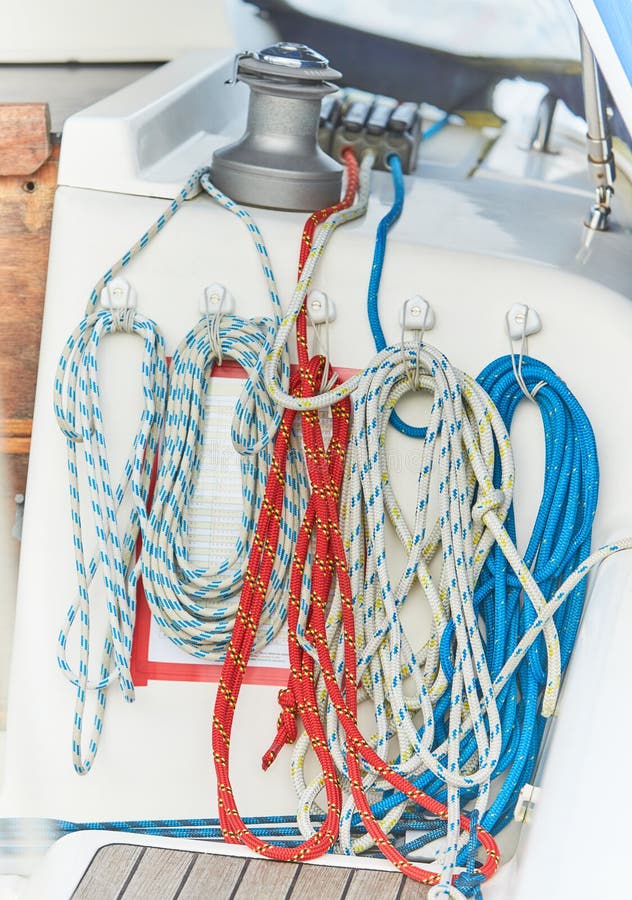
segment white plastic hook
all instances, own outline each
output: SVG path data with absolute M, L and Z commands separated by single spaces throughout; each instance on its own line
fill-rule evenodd
M 204 289 L 200 302 L 200 311 L 206 316 L 206 325 L 210 349 L 220 366 L 223 361 L 223 355 L 220 330 L 221 319 L 224 315 L 233 313 L 235 306 L 234 299 L 224 285 L 217 283 L 213 283 Z
M 336 309 L 333 300 L 324 292 L 320 290 L 314 290 L 309 293 L 307 300 L 307 307 L 308 317 L 310 321 L 314 326 L 331 323 L 336 320 Z
M 535 309 L 525 304 L 514 304 L 506 314 L 506 328 L 509 339 L 511 360 L 515 379 L 524 395 L 529 401 L 535 403 L 535 397 L 537 393 L 547 382 L 541 381 L 530 392 L 527 386 L 522 373 L 522 368 L 524 355 L 528 353 L 528 337 L 540 331 L 542 327 L 541 319 Z M 513 341 L 521 340 L 517 361 L 513 346 Z
M 136 307 L 137 299 L 136 291 L 130 283 L 125 279 L 121 277 L 113 277 L 101 291 L 100 297 L 102 306 L 107 309 L 130 309 Z
M 216 315 L 220 313 L 223 315 L 232 314 L 235 309 L 235 303 L 234 298 L 225 286 L 219 283 L 214 283 L 205 287 L 200 299 L 200 312 L 205 315 L 210 316 Z
M 428 301 L 420 295 L 415 295 L 405 302 L 400 310 L 400 324 L 404 330 L 409 330 L 422 331 L 431 330 L 435 324 L 435 317 L 434 312 Z
M 419 295 L 415 295 L 406 301 L 400 311 L 400 324 L 402 328 L 402 357 L 405 362 L 406 356 L 404 347 L 405 339 L 406 330 L 416 332 L 418 336 L 419 347 L 421 348 L 425 331 L 434 327 L 435 321 L 434 311 L 427 300 Z M 419 387 L 420 379 L 420 365 L 419 352 L 416 357 L 414 376 L 408 375 L 409 381 L 413 391 Z
M 326 360 L 326 364 L 321 386 L 321 390 L 325 392 L 331 389 L 337 380 L 337 374 L 331 370 L 330 358 L 329 324 L 336 320 L 336 311 L 334 303 L 324 291 L 314 290 L 309 293 L 306 304 L 306 310 L 309 323 L 313 326 L 316 339 L 322 350 Z M 320 335 L 320 328 L 323 324 L 325 331 L 324 345 Z
M 509 334 L 512 340 L 524 339 L 540 331 L 542 327 L 541 319 L 536 309 L 525 304 L 517 303 L 511 307 L 506 316 L 507 328 Z

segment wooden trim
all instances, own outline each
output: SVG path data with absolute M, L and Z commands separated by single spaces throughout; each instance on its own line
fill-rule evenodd
M 0 175 L 28 176 L 37 171 L 49 157 L 51 152 L 50 129 L 50 115 L 47 103 L 0 103 Z
M 0 436 L 0 453 L 14 455 L 28 455 L 30 451 L 30 438 L 7 438 Z
M 25 437 L 30 438 L 32 431 L 32 420 L 25 418 L 0 418 L 0 438 L 17 437 Z
M 0 418 L 0 453 L 15 455 L 29 454 L 30 450 L 32 423 L 31 419 L 9 418 Z

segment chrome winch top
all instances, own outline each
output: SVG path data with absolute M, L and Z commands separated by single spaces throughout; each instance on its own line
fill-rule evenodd
M 293 68 L 327 68 L 330 61 L 321 54 L 304 44 L 288 42 L 279 42 L 258 52 L 255 57 L 266 63 L 289 66 Z

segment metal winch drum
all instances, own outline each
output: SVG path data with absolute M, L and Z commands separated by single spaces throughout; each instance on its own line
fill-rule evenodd
M 340 199 L 343 167 L 319 148 L 317 137 L 322 98 L 338 89 L 331 81 L 340 79 L 341 73 L 330 67 L 326 58 L 303 44 L 281 42 L 258 52 L 240 55 L 237 59 L 235 79 L 246 83 L 251 90 L 246 131 L 240 140 L 215 152 L 212 163 L 213 179 L 218 188 L 239 202 L 249 205 L 299 211 L 310 211 L 337 203 Z

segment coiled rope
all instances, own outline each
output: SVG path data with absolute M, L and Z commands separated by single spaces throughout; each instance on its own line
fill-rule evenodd
M 376 730 L 373 748 L 391 763 L 400 774 L 411 775 L 426 767 L 451 788 L 453 853 L 458 835 L 458 788 L 480 786 L 483 806 L 489 778 L 501 749 L 497 707 L 490 699 L 491 683 L 473 608 L 473 585 L 494 539 L 481 520 L 478 509 L 495 508 L 502 522 L 512 493 L 513 465 L 505 427 L 493 405 L 473 380 L 452 369 L 444 356 L 430 346 L 409 345 L 384 349 L 364 373 L 355 396 L 351 447 L 348 456 L 343 505 L 343 536 L 350 566 L 358 636 L 358 669 L 366 696 L 373 700 Z M 410 372 L 419 365 L 422 374 L 416 388 L 433 391 L 433 404 L 422 454 L 414 521 L 408 524 L 390 484 L 385 447 L 386 424 L 397 401 L 411 389 Z M 438 649 L 448 621 L 457 622 L 459 670 L 452 680 L 451 734 L 457 734 L 461 718 L 476 724 L 478 768 L 461 773 L 457 767 L 458 754 L 449 741 L 447 766 L 432 748 L 436 737 L 433 703 L 446 689 L 447 681 L 439 670 Z M 421 584 L 433 612 L 433 634 L 419 654 L 410 644 L 398 614 L 416 579 Z M 403 573 L 396 583 L 392 583 L 383 542 L 388 517 L 407 553 Z M 341 599 L 337 597 L 328 619 L 328 642 L 335 655 L 336 672 L 344 666 Z M 348 737 L 344 759 L 344 726 L 332 697 L 326 705 L 327 735 L 335 735 L 338 766 L 349 765 Z M 428 523 L 432 477 L 437 472 L 439 502 L 440 533 Z M 436 585 L 427 565 L 439 542 L 451 550 L 444 552 L 442 571 Z M 502 490 L 494 491 L 489 468 L 496 456 L 495 444 L 502 460 Z M 345 809 L 347 836 L 356 797 L 355 792 Z M 364 782 L 365 791 L 375 785 L 377 772 L 368 770 Z M 313 783 L 302 793 L 304 805 L 313 798 L 317 785 Z M 421 733 L 412 716 L 421 709 L 424 715 Z M 442 880 L 450 883 L 454 861 Z M 389 816 L 382 826 L 393 825 L 398 817 Z M 404 681 L 409 675 L 413 683 L 404 691 Z M 397 738 L 398 752 L 392 751 L 392 737 Z M 478 698 L 488 697 L 485 711 Z
M 544 593 L 548 595 L 569 576 L 589 550 L 592 525 L 597 500 L 598 470 L 593 433 L 585 414 L 569 390 L 547 366 L 525 357 L 521 362 L 523 377 L 528 379 L 529 390 L 542 410 L 547 450 L 547 466 L 543 499 L 524 560 Z M 501 789 L 481 823 L 495 834 L 511 819 L 518 792 L 534 771 L 546 719 L 537 712 L 545 679 L 541 646 L 532 662 L 521 669 L 518 692 L 515 674 L 510 686 L 502 692 L 499 705 L 502 724 L 502 750 L 495 775 L 504 775 Z M 519 637 L 535 618 L 534 607 L 522 602 L 522 587 L 507 559 L 505 550 L 497 543 L 488 559 L 477 585 L 474 600 L 475 611 L 483 615 L 491 678 L 496 677 Z M 377 300 L 388 231 L 402 212 L 403 180 L 398 157 L 390 157 L 395 196 L 393 206 L 378 226 L 368 302 L 369 318 L 378 350 L 386 343 L 379 319 Z M 498 404 L 500 414 L 509 427 L 525 389 L 516 379 L 514 359 L 506 357 L 491 364 L 478 379 Z M 554 622 L 561 632 L 560 675 L 566 665 L 575 638 L 585 594 L 585 584 L 579 584 Z M 454 647 L 454 624 L 449 620 L 439 641 L 442 669 L 447 679 L 452 680 L 460 650 Z M 391 824 L 405 808 L 406 795 L 393 792 L 373 806 L 374 814 Z M 439 798 L 445 797 L 445 781 L 429 768 L 414 783 Z M 463 737 L 460 765 L 466 767 L 477 751 L 477 740 L 472 730 Z M 446 692 L 435 707 L 438 731 L 446 735 L 450 699 Z M 427 429 L 412 428 L 401 421 L 393 409 L 389 422 L 409 436 L 424 437 Z M 433 834 L 428 832 L 405 847 L 409 852 L 446 833 L 440 828 Z M 358 820 L 345 809 L 342 835 L 350 852 L 351 840 L 344 826 Z M 313 800 L 314 785 L 307 787 L 298 780 L 307 808 Z M 472 878 L 473 849 L 470 845 L 468 867 L 469 894 L 476 885 Z M 514 508 L 509 509 L 507 532 L 515 542 Z M 386 506 L 391 505 L 387 472 L 383 475 Z M 383 745 L 395 731 L 382 728 L 378 735 Z M 543 715 L 550 715 L 555 701 L 545 697 Z M 352 847 L 358 852 L 367 846 L 367 840 L 356 839 Z M 336 733 L 328 705 L 328 734 Z M 503 477 L 497 460 L 495 483 L 499 487 Z M 383 713 L 384 698 L 374 697 L 376 709 Z M 380 672 L 367 682 L 379 686 L 383 680 Z M 399 513 L 388 513 L 398 531 Z M 425 548 L 432 554 L 436 548 L 431 539 Z M 437 636 L 434 631 L 427 646 L 433 647 Z M 464 790 L 465 797 L 475 795 L 471 789 Z M 390 671 L 383 660 L 383 672 Z
M 142 237 L 104 274 L 92 290 L 83 319 L 70 335 L 59 360 L 54 381 L 54 411 L 67 445 L 70 503 L 77 590 L 58 636 L 58 664 L 76 690 L 72 740 L 73 765 L 78 774 L 85 774 L 92 768 L 103 727 L 107 687 L 116 680 L 126 701 L 134 700 L 134 688 L 130 673 L 130 660 L 135 614 L 135 591 L 139 568 L 135 560 L 136 535 L 146 519 L 146 505 L 151 471 L 164 415 L 167 378 L 164 341 L 154 322 L 131 309 L 115 310 L 97 309 L 102 290 L 160 231 L 196 189 L 204 170 L 196 170 L 176 197 Z M 143 408 L 120 481 L 113 487 L 103 426 L 97 355 L 102 338 L 121 331 L 140 336 L 144 342 L 141 369 Z M 91 674 L 91 595 L 98 592 L 105 597 L 107 623 L 97 675 Z M 94 529 L 95 554 L 86 562 L 86 517 L 81 514 L 81 482 L 78 449 L 82 443 L 85 470 Z M 84 717 L 87 692 L 96 692 L 96 705 L 91 729 L 84 749 Z M 77 658 L 72 664 L 68 658 L 69 638 L 78 615 L 79 632 Z M 93 583 L 99 570 L 101 574 L 99 590 Z
M 339 528 L 337 504 L 342 476 L 343 453 L 336 452 L 337 468 L 330 468 L 330 453 L 334 440 L 339 448 L 336 431 L 326 452 L 315 412 L 302 416 L 307 463 L 313 492 L 296 548 L 292 572 L 288 623 L 291 669 L 289 685 L 280 695 L 282 710 L 277 738 L 264 758 L 264 768 L 270 764 L 283 743 L 295 741 L 297 734 L 296 717 L 300 716 L 321 766 L 328 805 L 325 823 L 297 848 L 281 848 L 258 840 L 248 831 L 237 812 L 229 776 L 228 763 L 232 718 L 248 650 L 247 641 L 237 645 L 235 630 L 224 666 L 216 703 L 213 730 L 213 741 L 221 823 L 227 840 L 244 843 L 267 857 L 282 859 L 303 859 L 316 855 L 331 846 L 337 835 L 341 793 L 319 717 L 314 690 L 314 656 L 320 664 L 328 691 L 343 723 L 347 735 L 350 785 L 366 828 L 372 832 L 379 850 L 403 872 L 430 884 L 438 882 L 438 875 L 411 864 L 395 850 L 372 817 L 364 795 L 358 759 L 361 754 L 394 786 L 407 790 L 414 801 L 441 815 L 446 815 L 446 808 L 412 788 L 406 779 L 388 766 L 367 744 L 357 727 L 355 640 L 352 601 L 347 565 Z M 346 666 L 339 686 L 327 648 L 325 612 L 334 578 L 340 586 L 345 634 Z M 489 854 L 482 868 L 484 876 L 495 870 L 497 859 L 495 844 L 488 834 L 481 833 L 480 837 Z M 362 163 L 359 199 L 365 209 L 372 158 L 366 156 Z M 258 618 L 249 607 L 244 613 L 253 629 Z M 319 243 L 317 235 L 300 282 L 305 280 L 305 272 Z M 323 226 L 329 233 L 339 217 L 335 213 Z M 310 561 L 309 550 L 313 540 L 314 552 Z
M 522 380 L 542 417 L 545 446 L 545 474 L 541 503 L 523 559 L 545 596 L 551 596 L 590 552 L 593 522 L 598 499 L 599 473 L 596 445 L 591 425 L 583 409 L 566 385 L 549 366 L 535 359 L 523 357 L 521 369 Z M 538 640 L 501 699 L 501 716 L 503 724 L 503 752 L 497 769 L 504 774 L 503 786 L 482 819 L 484 826 L 497 832 L 511 820 L 520 789 L 533 776 L 547 718 L 538 710 L 545 681 L 545 647 Z M 477 584 L 476 601 L 486 628 L 492 678 L 497 676 L 517 640 L 535 620 L 534 608 L 522 602 L 520 586 L 500 549 L 495 546 Z M 514 375 L 511 356 L 506 356 L 492 362 L 479 376 L 478 381 L 498 403 L 499 412 L 510 429 L 518 405 L 526 399 Z M 582 581 L 571 593 L 554 619 L 560 641 L 561 675 L 565 670 L 576 638 L 586 593 L 586 582 Z M 507 530 L 515 541 L 514 506 L 508 513 Z M 450 654 L 447 640 L 444 647 Z
M 270 350 L 281 318 L 281 308 L 271 263 L 261 232 L 248 212 L 221 193 L 204 174 L 201 184 L 209 195 L 245 223 L 258 254 L 272 308 L 273 318 L 244 318 L 216 313 L 211 324 L 205 315 L 187 335 L 174 354 L 171 370 L 164 440 L 151 513 L 143 546 L 143 575 L 146 592 L 156 622 L 174 643 L 200 659 L 222 660 L 233 629 L 258 514 L 264 502 L 271 457 L 267 447 L 278 429 L 282 416 L 267 396 L 262 375 L 263 363 Z M 204 448 L 205 397 L 214 367 L 228 357 L 242 366 L 248 378 L 237 404 L 232 426 L 232 442 L 240 457 L 243 499 L 240 530 L 229 556 L 211 568 L 195 566 L 190 562 L 187 518 L 196 489 Z M 284 504 L 279 543 L 270 575 L 271 589 L 267 595 L 253 649 L 257 651 L 275 637 L 285 620 L 291 554 L 306 505 L 308 487 L 304 472 L 305 466 L 299 441 L 290 434 L 284 478 Z M 289 361 L 286 349 L 283 360 L 284 380 L 289 381 Z

